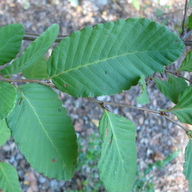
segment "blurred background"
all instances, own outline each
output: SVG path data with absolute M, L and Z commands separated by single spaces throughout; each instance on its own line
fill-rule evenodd
M 46 30 L 52 23 L 58 23 L 60 27 L 60 35 L 70 34 L 74 31 L 82 29 L 83 27 L 116 20 L 122 18 L 136 17 L 139 18 L 144 17 L 157 22 L 167 27 L 173 32 L 177 33 L 181 32 L 181 23 L 183 18 L 185 1 L 179 0 L 99 0 L 39 0 L 35 1 L 31 0 L 0 0 L 0 27 L 6 25 L 14 23 L 21 23 L 24 25 L 26 32 L 40 34 Z M 11 164 L 17 169 L 21 186 L 24 192 L 75 192 L 79 191 L 84 192 L 99 192 L 105 191 L 99 178 L 97 167 L 97 163 L 100 155 L 101 143 L 98 133 L 98 125 L 102 112 L 99 106 L 83 98 L 74 98 L 69 95 L 57 91 L 59 96 L 63 100 L 63 105 L 67 110 L 69 115 L 72 119 L 78 136 L 79 156 L 77 170 L 73 178 L 69 181 L 58 181 L 54 179 L 49 179 L 38 173 L 32 168 L 19 151 L 12 138 L 0 149 L 0 158 Z M 144 112 L 123 108 L 114 107 L 108 106 L 113 113 L 122 115 L 133 121 L 137 127 L 138 170 L 135 185 L 133 191 L 138 192 L 148 192 L 152 191 L 161 192 L 189 192 L 188 185 L 183 174 L 184 152 L 188 139 L 183 131 L 172 123 L 167 121 L 162 117 Z M 136 100 L 136 96 L 139 95 L 141 87 L 136 85 L 126 92 L 112 96 L 103 96 L 96 98 L 103 101 L 118 102 L 140 107 Z M 147 89 L 151 103 L 144 106 L 154 110 L 169 108 L 173 106 L 157 89 L 154 82 L 150 82 Z M 182 58 L 174 63 L 177 67 L 181 63 Z M 30 43 L 25 41 L 23 45 L 26 46 Z

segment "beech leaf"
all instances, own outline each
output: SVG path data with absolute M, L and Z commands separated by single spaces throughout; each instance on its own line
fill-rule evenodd
M 29 67 L 26 69 L 22 71 L 22 73 L 26 79 L 46 79 L 48 78 L 47 69 L 47 61 L 45 56 L 42 56 L 42 57 Z
M 168 83 L 167 81 L 163 81 L 155 78 L 154 79 L 156 83 L 157 88 L 167 97 L 174 103 L 178 103 L 179 99 L 179 96 L 188 86 L 185 80 L 184 79 L 175 77 L 171 75 L 169 75 Z
M 192 72 L 192 51 L 189 51 L 186 56 L 183 62 L 182 61 L 182 65 L 179 67 L 178 71 L 187 71 Z
M 12 132 L 12 135 L 18 146 L 21 151 L 33 168 L 35 168 L 38 172 L 42 173 L 46 176 L 60 180 L 66 180 L 71 179 L 74 173 L 77 159 L 77 148 L 76 135 L 70 118 L 67 114 L 65 108 L 62 107 L 62 103 L 59 99 L 57 94 L 49 87 L 33 83 L 35 84 L 27 84 L 20 86 L 19 91 L 20 94 L 18 96 L 17 103 L 14 109 L 7 118 L 8 120 L 8 125 Z
M 179 102 L 171 109 L 166 111 L 170 111 L 175 114 L 180 121 L 184 123 L 192 124 L 192 86 L 189 87 L 183 92 L 179 95 Z
M 12 110 L 14 108 L 16 101 L 17 94 L 17 90 L 14 87 L 14 86 L 7 82 L 0 81 L 0 120 L 4 119 Z
M 6 192 L 20 192 L 22 191 L 20 186 L 17 173 L 15 169 L 12 165 L 0 161 L 0 188 L 4 190 Z
M 62 91 L 70 94 L 75 97 L 90 97 L 120 93 L 124 90 L 128 90 L 132 86 L 137 84 L 141 76 L 150 76 L 155 72 L 163 70 L 163 68 L 179 58 L 183 51 L 184 45 L 180 38 L 175 34 L 171 32 L 166 28 L 156 23 L 144 18 L 140 19 L 134 18 L 125 19 L 121 19 L 114 22 L 110 22 L 103 24 L 98 24 L 93 27 L 86 27 L 79 31 L 74 32 L 68 37 L 62 40 L 59 44 L 53 51 L 51 56 L 48 61 L 48 73 L 56 87 Z
M 22 24 L 18 23 L 17 24 L 13 24 L 5 26 L 0 28 L 0 65 L 1 65 L 5 64 L 9 62 L 16 57 L 16 56 L 20 50 L 21 45 L 24 34 L 24 28 Z
M 141 93 L 137 98 L 137 102 L 142 104 L 146 104 L 150 102 L 149 99 L 147 92 L 147 88 L 145 78 L 146 77 L 142 76 L 141 77 L 139 81 L 139 84 L 140 82 L 142 92 Z
M 126 192 L 131 192 L 132 188 L 135 181 L 136 169 L 136 143 L 135 139 L 136 133 L 136 128 L 133 123 L 129 120 L 119 115 L 116 115 L 107 111 L 104 111 L 101 119 L 99 127 L 99 131 L 102 141 L 102 146 L 101 157 L 99 161 L 98 166 L 100 174 L 100 178 L 103 182 L 106 189 L 111 192 L 115 192 L 119 191 Z
M 192 191 L 192 170 L 191 172 L 192 168 L 192 139 L 189 140 L 191 141 L 189 141 L 187 146 L 185 150 L 185 159 L 184 170 L 184 174 L 188 180 L 189 182 L 190 191 Z
M 1 71 L 3 75 L 10 75 L 18 73 L 31 66 L 32 65 L 42 57 L 51 46 L 55 40 L 56 36 L 57 37 L 59 29 L 59 26 L 56 24 L 54 24 L 51 26 L 34 41 L 27 47 L 20 57 L 19 57 L 15 60 L 8 66 Z
M 0 121 L 0 146 L 4 144 L 8 139 L 9 141 L 9 139 L 11 135 L 10 129 L 8 128 L 7 123 L 5 119 L 1 120 Z

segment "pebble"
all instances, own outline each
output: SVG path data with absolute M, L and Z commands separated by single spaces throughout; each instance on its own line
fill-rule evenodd
M 96 0 L 89 0 L 93 2 L 91 3 L 95 3 L 99 6 L 106 6 L 109 2 L 109 0 L 100 0 L 94 1 Z
M 40 176 L 38 179 L 38 182 L 42 184 L 46 182 L 47 179 L 44 177 Z
M 53 180 L 51 180 L 49 184 L 52 189 L 53 190 L 57 190 L 58 188 L 58 180 L 57 182 L 54 178 Z
M 9 161 L 10 164 L 13 164 L 15 161 L 15 156 L 11 156 L 10 160 Z

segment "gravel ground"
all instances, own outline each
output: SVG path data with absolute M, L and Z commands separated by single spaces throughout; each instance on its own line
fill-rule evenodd
M 183 1 L 177 0 L 170 1 L 164 0 L 159 4 L 154 0 L 146 0 L 141 2 L 141 7 L 140 11 L 136 11 L 130 2 L 123 0 L 101 0 L 97 1 L 89 0 L 81 0 L 78 7 L 73 7 L 67 0 L 41 0 L 37 1 L 23 0 L 0 0 L 0 26 L 19 22 L 23 24 L 27 32 L 36 33 L 41 33 L 47 29 L 51 24 L 56 23 L 60 24 L 60 35 L 69 34 L 74 31 L 90 25 L 116 20 L 120 18 L 137 17 L 145 17 L 156 21 L 167 26 L 172 31 L 177 31 L 183 16 L 183 9 L 184 5 Z M 152 172 L 156 192 L 188 192 L 188 185 L 183 174 L 184 150 L 188 140 L 184 132 L 170 122 L 166 121 L 163 117 L 147 113 L 125 108 L 117 108 L 109 106 L 110 110 L 117 114 L 120 114 L 134 121 L 137 127 L 137 135 L 138 163 L 141 170 L 145 169 L 149 163 L 153 163 L 158 160 L 163 160 L 169 153 L 180 150 L 179 156 L 170 163 L 161 170 L 154 168 Z M 33 170 L 19 151 L 12 139 L 0 148 L 0 158 L 16 167 L 23 191 L 32 192 L 38 191 L 43 192 L 57 192 L 82 189 L 82 182 L 88 178 L 90 174 L 94 172 L 96 180 L 98 179 L 97 170 L 92 165 L 92 168 L 85 166 L 75 174 L 74 178 L 69 181 L 58 181 L 54 179 L 49 179 Z M 77 134 L 80 139 L 80 144 L 82 151 L 86 151 L 89 143 L 86 139 L 88 136 L 97 135 L 97 129 L 95 125 L 100 118 L 102 112 L 98 105 L 83 98 L 75 98 L 63 93 L 59 93 L 60 97 L 63 101 L 63 105 L 67 110 L 73 121 Z M 109 101 L 113 102 L 124 103 L 135 106 L 142 106 L 136 102 L 135 96 L 140 94 L 140 86 L 135 86 L 128 91 L 112 96 L 104 96 L 97 98 L 103 101 Z M 151 109 L 157 110 L 164 108 L 169 108 L 173 105 L 156 89 L 154 82 L 150 82 L 148 86 L 148 91 L 151 103 L 145 106 Z M 180 64 L 177 61 L 175 65 Z M 102 188 L 98 191 L 104 191 Z M 91 185 L 94 186 L 94 181 Z M 89 191 L 94 191 L 94 188 Z

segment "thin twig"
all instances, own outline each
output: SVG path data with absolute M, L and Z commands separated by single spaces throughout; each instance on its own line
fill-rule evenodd
M 169 117 L 167 116 L 163 116 L 170 121 L 178 126 L 187 132 L 189 131 L 186 127 L 180 124 Z
M 33 41 L 41 35 L 39 34 L 25 33 L 23 40 L 24 38 L 24 40 Z M 69 36 L 70 35 L 60 35 L 56 38 L 55 42 L 59 42 L 65 38 Z M 192 46 L 192 41 L 183 41 L 183 43 L 187 46 Z
M 192 41 L 183 41 L 183 43 L 187 46 L 192 46 Z
M 186 31 L 185 24 L 186 24 L 187 12 L 188 4 L 188 0 L 185 0 L 185 6 L 184 15 L 182 23 L 182 27 L 181 25 L 182 29 L 180 37 L 182 38 L 184 35 Z
M 170 12 L 166 13 L 163 13 L 163 16 L 166 16 L 174 14 L 178 12 L 183 11 L 183 8 Z
M 142 111 L 146 111 L 152 113 L 154 113 L 160 115 L 164 117 L 178 126 L 187 132 L 190 131 L 187 128 L 180 124 L 175 121 L 169 117 L 168 116 L 165 112 L 161 111 L 146 109 L 148 108 L 136 107 L 125 104 L 115 103 L 110 102 L 100 101 L 94 98 L 86 98 L 89 100 L 99 104 L 100 105 L 110 105 L 114 106 L 123 107 L 127 108 L 140 110 Z
M 47 82 L 39 80 L 33 79 L 14 79 L 0 78 L 0 81 L 4 81 L 12 83 L 20 82 L 25 83 L 29 82 L 27 83 L 37 83 L 48 86 L 52 88 L 58 89 L 50 82 Z
M 25 33 L 24 36 L 23 40 L 24 38 L 24 40 L 33 41 L 41 35 L 39 34 Z M 59 35 L 59 37 L 58 35 L 55 41 L 55 42 L 59 42 L 65 38 L 69 36 L 70 35 Z
M 189 37 L 191 36 L 192 32 L 192 30 L 187 30 L 189 31 L 186 31 L 182 38 L 184 40 L 185 40 Z M 192 45 L 192 41 L 184 41 L 185 45 L 188 43 L 189 45 L 191 43 Z
M 102 106 L 105 105 L 110 105 L 114 106 L 130 108 L 131 109 L 135 109 L 143 111 L 147 111 L 148 112 L 157 114 L 162 116 L 169 120 L 183 129 L 187 132 L 189 131 L 189 130 L 180 124 L 170 118 L 164 113 L 162 113 L 162 111 L 153 110 L 145 108 L 140 107 L 136 107 L 125 104 L 118 103 L 106 102 L 100 101 L 94 98 L 92 98 L 88 97 L 87 99 L 96 103 L 97 103 Z M 40 80 L 32 79 L 14 79 L 0 78 L 0 81 L 4 81 L 12 83 L 19 82 L 27 83 L 25 82 L 32 83 L 37 83 L 48 86 L 52 88 L 58 89 L 50 82 L 45 82 Z
M 177 73 L 179 72 L 168 71 L 170 70 L 165 70 L 166 73 L 169 73 L 184 79 L 192 84 L 192 81 L 186 78 L 179 74 Z
M 161 111 L 158 111 L 145 108 L 140 107 L 136 107 L 125 104 L 117 103 L 101 101 L 94 98 L 89 98 L 91 97 L 87 98 L 89 100 L 99 104 L 100 105 L 104 104 L 105 105 L 110 105 L 114 106 L 123 107 L 127 108 L 140 110 L 145 111 L 152 113 L 158 114 L 161 115 Z

